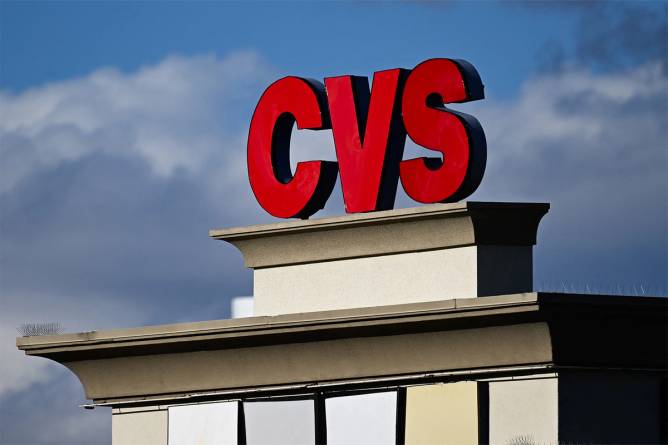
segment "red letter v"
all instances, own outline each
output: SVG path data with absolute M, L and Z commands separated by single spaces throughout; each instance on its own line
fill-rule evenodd
M 401 69 L 378 71 L 374 75 L 372 90 L 370 94 L 367 77 L 343 76 L 325 79 L 332 126 L 346 211 L 350 213 L 389 209 L 393 207 L 399 177 L 399 163 L 402 157 L 406 135 L 400 115 L 400 108 L 403 85 L 409 71 Z

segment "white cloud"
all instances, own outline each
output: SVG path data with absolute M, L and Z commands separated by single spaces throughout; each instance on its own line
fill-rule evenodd
M 119 299 L 97 298 L 93 295 L 72 296 L 58 295 L 54 293 L 48 296 L 48 300 L 57 303 L 44 307 L 44 296 L 24 294 L 20 295 L 2 294 L 3 309 L 0 313 L 0 371 L 0 398 L 9 394 L 21 391 L 36 383 L 47 381 L 60 366 L 46 359 L 27 356 L 17 349 L 14 340 L 19 334 L 16 329 L 24 323 L 34 323 L 57 322 L 68 332 L 79 332 L 140 324 L 147 318 L 146 309 Z
M 661 191 L 656 189 L 666 185 L 668 118 L 668 81 L 658 63 L 650 63 L 629 72 L 595 75 L 591 73 L 573 70 L 531 79 L 525 83 L 518 98 L 512 101 L 487 100 L 475 104 L 474 112 L 482 122 L 488 141 L 488 168 L 481 192 L 499 199 L 500 193 L 529 198 L 541 195 L 550 198 L 592 198 L 590 187 L 608 189 L 595 192 L 609 203 L 619 203 L 616 195 L 623 194 L 638 198 Z
M 184 172 L 191 180 L 213 185 L 220 189 L 230 186 L 242 187 L 246 119 L 242 114 L 252 112 L 254 100 L 273 76 L 273 69 L 252 51 L 242 51 L 220 58 L 210 55 L 194 57 L 173 56 L 129 74 L 110 68 L 100 69 L 85 77 L 46 85 L 15 94 L 0 91 L 0 196 L 4 199 L 2 209 L 0 292 L 3 309 L 0 313 L 0 375 L 0 396 L 23 390 L 52 376 L 56 366 L 44 359 L 26 357 L 15 348 L 16 327 L 25 322 L 59 321 L 70 331 L 143 323 L 151 316 L 125 296 L 111 293 L 102 279 L 97 286 L 88 284 L 95 276 L 84 269 L 89 262 L 95 270 L 109 269 L 108 251 L 123 248 L 114 237 L 131 236 L 110 231 L 98 237 L 93 228 L 81 230 L 79 208 L 97 199 L 131 201 L 118 191 L 125 191 L 123 172 L 116 172 L 118 184 L 97 191 L 98 197 L 78 196 L 73 204 L 66 198 L 77 194 L 65 192 L 64 203 L 71 209 L 57 217 L 64 225 L 52 220 L 40 222 L 29 220 L 32 210 L 20 185 L 26 181 L 41 182 L 48 173 L 92 155 L 102 154 L 111 158 L 133 159 L 146 164 L 156 179 L 146 178 L 146 186 L 156 180 L 166 188 L 177 173 Z M 68 287 L 60 288 L 56 276 L 67 276 L 67 260 L 75 264 L 73 272 L 83 269 L 81 280 L 90 293 L 74 296 Z M 47 233 L 41 246 L 32 246 L 41 233 L 21 234 L 21 227 L 36 223 Z M 116 263 L 109 273 L 117 275 L 115 282 L 132 273 Z M 148 263 L 144 273 L 174 274 L 157 266 L 151 273 Z M 93 239 L 111 239 L 96 248 Z M 41 264 L 45 267 L 37 274 L 28 272 Z M 35 290 L 34 283 L 45 277 L 47 281 Z M 24 270 L 23 280 L 13 273 L 16 269 Z M 13 200 L 21 204 L 17 210 L 10 204 Z M 111 217 L 124 218 L 121 203 L 121 212 Z M 139 221 L 146 216 L 137 214 L 134 220 Z M 119 225 L 117 221 L 110 221 L 112 227 Z M 83 187 L 92 186 L 84 180 Z M 167 267 L 182 268 L 175 264 Z
M 635 145 L 638 141 L 649 142 L 655 146 L 663 143 L 659 136 L 665 135 L 666 109 L 665 100 L 668 93 L 668 80 L 662 73 L 659 63 L 650 63 L 629 72 L 595 75 L 590 72 L 573 70 L 531 79 L 524 84 L 518 100 L 505 102 L 492 99 L 476 104 L 476 113 L 482 121 L 487 134 L 490 153 L 498 153 L 507 158 L 531 157 L 540 163 L 546 158 L 544 150 L 556 142 L 568 142 L 559 148 L 559 156 L 573 158 L 580 163 L 596 152 L 607 157 L 600 160 L 602 165 L 620 150 Z M 658 152 L 655 147 L 633 147 L 634 149 Z M 489 165 L 498 168 L 503 164 Z
M 80 383 L 77 378 L 66 369 L 62 368 L 53 370 L 46 380 L 34 384 L 29 390 L 7 395 L 0 400 L 0 443 L 16 445 L 55 444 L 80 445 L 111 444 L 111 414 L 109 408 L 98 408 L 94 410 L 85 410 L 79 407 L 80 404 L 86 403 Z
M 179 169 L 198 173 L 209 160 L 218 163 L 226 152 L 233 152 L 224 143 L 241 144 L 244 122 L 239 120 L 240 110 L 236 109 L 240 100 L 245 104 L 253 101 L 272 74 L 272 69 L 255 53 L 248 51 L 234 53 L 222 59 L 212 56 L 186 57 L 172 56 L 153 66 L 149 66 L 132 73 L 124 73 L 112 68 L 101 69 L 83 78 L 50 84 L 18 94 L 0 93 L 0 158 L 5 166 L 0 184 L 0 192 L 7 191 L 37 168 L 49 168 L 66 161 L 77 159 L 91 152 L 104 152 L 117 156 L 139 156 L 148 162 L 156 175 L 167 176 Z M 237 151 L 244 151 L 242 144 Z
M 478 199 L 547 201 L 552 203 L 552 209 L 543 222 L 539 238 L 537 276 L 541 279 L 605 283 L 611 285 L 645 284 L 665 293 L 667 284 L 665 275 L 668 259 L 668 80 L 659 62 L 642 65 L 630 71 L 599 74 L 572 69 L 527 80 L 516 100 L 499 101 L 492 98 L 475 104 L 472 111 L 480 120 L 486 132 L 488 143 L 488 168 L 479 193 L 473 196 Z

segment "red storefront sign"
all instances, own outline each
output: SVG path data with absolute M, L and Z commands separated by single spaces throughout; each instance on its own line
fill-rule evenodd
M 265 90 L 253 114 L 248 139 L 248 169 L 250 184 L 260 205 L 273 216 L 285 218 L 307 218 L 325 205 L 340 172 L 346 212 L 351 213 L 392 209 L 399 180 L 409 197 L 421 203 L 453 202 L 464 199 L 476 190 L 483 176 L 486 162 L 486 144 L 484 131 L 475 117 L 446 108 L 445 104 L 467 102 L 484 98 L 483 85 L 475 68 L 466 61 L 440 58 L 428 60 L 417 65 L 413 70 L 395 69 L 375 72 L 371 91 L 366 77 L 348 76 L 326 78 L 324 84 L 315 80 L 289 76 L 276 81 Z M 290 136 L 295 122 L 298 129 L 332 129 L 337 161 L 310 161 L 298 163 L 294 174 L 290 167 Z M 425 157 L 402 160 L 406 134 L 418 145 L 440 153 L 442 157 Z

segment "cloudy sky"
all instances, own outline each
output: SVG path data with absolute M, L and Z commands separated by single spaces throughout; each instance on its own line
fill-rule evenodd
M 541 227 L 535 257 L 536 288 L 665 295 L 668 287 L 668 23 L 666 3 L 316 3 L 122 3 L 4 2 L 0 3 L 0 444 L 86 444 L 110 442 L 110 413 L 103 409 L 87 412 L 76 407 L 85 401 L 78 380 L 62 367 L 37 358 L 27 358 L 15 350 L 16 327 L 25 322 L 56 321 L 73 331 L 228 317 L 230 297 L 252 294 L 251 278 L 235 248 L 208 239 L 208 229 L 273 221 L 254 200 L 245 173 L 245 140 L 252 110 L 265 87 L 280 76 L 291 75 L 319 78 L 347 74 L 371 76 L 375 70 L 412 66 L 431 57 L 463 58 L 476 66 L 486 86 L 486 100 L 452 107 L 476 115 L 489 141 L 487 173 L 472 200 L 543 201 L 553 204 Z M 330 131 L 293 134 L 293 160 L 336 159 Z M 343 213 L 339 187 L 320 216 Z M 396 206 L 415 206 L 401 192 Z

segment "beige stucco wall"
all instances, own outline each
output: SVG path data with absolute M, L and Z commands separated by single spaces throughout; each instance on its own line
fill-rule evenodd
M 477 270 L 476 247 L 471 246 L 459 248 L 312 263 L 254 270 L 254 316 L 375 306 L 473 297 L 477 295 Z
M 478 395 L 476 382 L 458 382 L 456 383 L 431 385 L 411 387 L 407 388 L 406 403 L 406 420 L 405 441 L 406 445 L 430 445 L 443 444 L 478 445 Z
M 156 410 L 154 411 L 146 411 L 117 414 L 113 414 L 112 419 L 112 441 L 113 445 L 167 445 L 168 437 L 168 414 L 167 410 Z
M 535 379 L 489 382 L 489 409 L 490 427 L 489 431 L 490 445 L 531 444 L 549 445 L 558 444 L 558 381 L 556 377 Z

